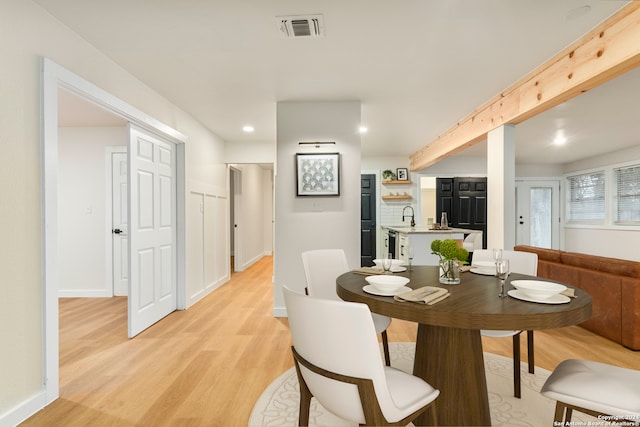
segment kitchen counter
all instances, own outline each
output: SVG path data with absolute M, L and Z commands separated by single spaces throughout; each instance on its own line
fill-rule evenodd
M 467 234 L 479 232 L 479 230 L 457 228 L 439 229 L 431 229 L 425 226 L 418 226 L 414 227 L 389 225 L 383 225 L 382 228 L 393 230 L 399 233 L 416 234 L 428 233 L 431 234 L 445 234 L 460 233 Z
M 477 230 L 457 228 L 441 229 L 432 229 L 422 226 L 413 227 L 405 226 L 386 225 L 382 227 L 385 240 L 385 248 L 388 247 L 393 251 L 395 258 L 403 261 L 408 264 L 409 247 L 413 250 L 414 255 L 412 265 L 438 265 L 439 261 L 439 257 L 431 253 L 431 243 L 435 240 L 453 239 L 462 242 L 466 234 L 480 232 Z M 396 232 L 396 236 L 389 236 L 389 231 Z

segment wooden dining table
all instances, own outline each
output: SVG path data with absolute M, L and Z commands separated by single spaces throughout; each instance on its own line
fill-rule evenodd
M 437 266 L 413 266 L 410 272 L 394 273 L 410 278 L 408 286 L 413 289 L 429 286 L 445 287 L 450 293 L 449 297 L 433 305 L 396 301 L 393 297 L 372 295 L 362 290 L 367 283 L 363 274 L 349 271 L 336 279 L 337 293 L 343 300 L 368 304 L 371 312 L 418 323 L 413 374 L 423 379 L 441 392 L 436 402 L 438 426 L 489 426 L 491 421 L 480 330 L 537 330 L 564 327 L 581 323 L 591 316 L 591 296 L 579 289 L 575 289 L 575 298 L 564 304 L 548 304 L 525 301 L 509 297 L 499 298 L 498 293 L 498 279 L 493 276 L 481 275 L 470 272 L 461 273 L 461 283 L 456 285 L 439 284 Z M 519 279 L 548 280 L 535 277 L 512 273 L 507 280 L 506 291 L 513 289 L 509 282 Z M 415 421 L 414 425 L 430 425 L 431 419 L 425 415 Z

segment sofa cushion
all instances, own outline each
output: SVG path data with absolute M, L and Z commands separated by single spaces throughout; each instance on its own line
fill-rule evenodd
M 559 263 L 561 263 L 560 251 L 552 249 L 542 248 L 525 245 L 518 245 L 514 247 L 514 250 L 536 253 L 538 256 L 539 261 L 541 260 Z
M 622 341 L 621 327 L 622 323 L 621 302 L 622 297 L 621 292 L 621 277 L 606 273 L 575 267 L 567 267 L 576 270 L 577 276 L 577 280 L 575 286 L 587 292 L 592 298 L 592 316 L 580 325 L 586 328 L 618 343 Z
M 570 252 L 565 252 L 559 251 L 562 263 L 579 267 L 605 272 L 612 274 L 624 276 L 640 278 L 640 262 L 597 256 L 583 254 Z
M 621 330 L 622 339 L 621 343 L 627 347 L 636 350 L 640 350 L 640 331 L 638 328 L 638 323 L 633 321 L 633 319 L 640 319 L 640 278 L 633 278 L 621 277 L 622 310 L 622 319 L 626 319 L 622 323 L 622 332 Z

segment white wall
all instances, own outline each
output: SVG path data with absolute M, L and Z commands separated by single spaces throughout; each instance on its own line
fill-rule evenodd
M 257 163 L 255 164 L 266 163 L 271 164 L 275 163 L 276 155 L 276 147 L 273 142 L 255 141 L 226 141 L 224 158 L 226 163 L 230 164 L 237 163 Z
M 263 243 L 264 255 L 272 255 L 274 246 L 274 179 L 273 170 L 262 170 L 262 192 L 265 196 L 263 202 Z
M 105 281 L 106 275 L 105 254 L 107 231 L 106 216 L 111 206 L 106 204 L 106 168 L 107 162 L 105 148 L 109 146 L 126 146 L 128 141 L 126 127 L 92 127 L 90 128 L 59 128 L 58 175 L 59 285 L 59 295 L 64 296 L 111 296 L 112 284 Z
M 277 104 L 277 157 L 275 183 L 275 210 L 274 315 L 285 316 L 284 303 L 281 288 L 283 284 L 294 289 L 303 290 L 305 283 L 301 254 L 305 250 L 325 248 L 343 248 L 347 255 L 349 265 L 354 268 L 359 266 L 360 252 L 360 137 L 357 131 L 361 119 L 360 102 L 282 102 Z M 305 149 L 297 144 L 301 141 L 336 141 L 335 145 L 318 151 L 341 153 L 340 197 L 296 197 L 296 173 L 294 165 L 295 152 L 315 152 L 315 148 Z
M 0 246 L 0 335 L 2 339 L 0 364 L 0 425 L 14 425 L 45 404 L 43 380 L 43 339 L 45 319 L 43 315 L 42 236 L 40 109 L 41 71 L 41 56 L 45 56 L 156 119 L 186 135 L 186 163 L 187 195 L 192 190 L 202 190 L 221 198 L 227 197 L 226 167 L 223 162 L 224 145 L 222 140 L 185 113 L 138 80 L 29 0 L 3 0 L 0 4 L 0 53 L 3 65 L 0 69 L 0 143 L 3 162 L 0 172 L 0 233 L 5 244 Z M 195 235 L 187 234 L 187 256 L 203 256 L 202 250 L 188 252 Z M 226 248 L 217 248 L 216 259 L 225 264 L 228 259 Z M 188 281 L 186 293 L 192 292 Z M 187 219 L 192 207 L 187 207 Z

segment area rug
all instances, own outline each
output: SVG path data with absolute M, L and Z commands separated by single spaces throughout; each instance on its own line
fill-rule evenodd
M 484 357 L 492 425 L 497 426 L 534 426 L 553 425 L 555 402 L 544 397 L 539 392 L 550 372 L 539 367 L 535 367 L 535 374 L 529 374 L 527 364 L 522 362 L 522 399 L 513 398 L 512 359 L 484 352 Z M 298 426 L 299 389 L 295 369 L 291 368 L 274 380 L 263 393 L 254 406 L 248 423 L 248 427 Z M 415 351 L 415 343 L 390 343 L 391 366 L 410 373 L 413 368 L 413 359 Z M 309 425 L 316 427 L 350 427 L 356 425 L 335 416 L 323 408 L 316 400 L 312 399 Z M 572 419 L 572 425 L 589 425 L 588 422 L 598 422 L 595 418 L 575 412 Z

